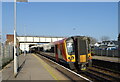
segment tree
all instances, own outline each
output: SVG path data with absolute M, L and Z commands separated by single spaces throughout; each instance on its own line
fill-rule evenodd
M 97 39 L 92 37 L 90 37 L 90 40 L 91 44 L 95 44 L 97 41 Z
M 101 41 L 106 41 L 110 40 L 110 37 L 106 36 L 102 36 L 101 39 Z

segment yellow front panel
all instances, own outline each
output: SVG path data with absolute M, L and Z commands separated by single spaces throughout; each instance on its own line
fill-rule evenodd
M 70 62 L 75 62 L 75 55 L 67 55 L 67 61 Z
M 67 62 L 75 62 L 76 60 L 75 59 L 75 55 L 68 55 L 68 54 L 66 46 L 66 41 L 64 40 L 65 53 L 66 53 Z
M 80 62 L 86 62 L 86 55 L 80 55 Z

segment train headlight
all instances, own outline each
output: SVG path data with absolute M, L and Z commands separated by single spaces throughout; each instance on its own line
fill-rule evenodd
M 73 60 L 74 58 L 74 56 L 72 56 L 67 58 L 70 60 Z

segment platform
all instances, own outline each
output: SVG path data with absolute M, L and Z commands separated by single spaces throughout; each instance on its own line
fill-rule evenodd
M 106 61 L 118 63 L 120 63 L 120 58 L 115 57 L 111 57 L 101 56 L 92 56 L 93 59 L 101 60 Z
M 40 58 L 34 54 L 27 54 L 26 56 L 22 55 L 21 56 L 20 58 L 19 56 L 19 61 L 21 61 L 18 63 L 22 65 L 22 67 L 16 78 L 13 76 L 13 62 L 12 62 L 5 67 L 1 72 L 2 72 L 2 80 L 70 80 L 70 79 L 58 71 L 52 67 L 50 66 Z M 24 62 L 25 58 L 26 60 L 24 64 L 20 63 L 21 62 Z

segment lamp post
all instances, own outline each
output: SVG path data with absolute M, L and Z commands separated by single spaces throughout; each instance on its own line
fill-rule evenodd
M 16 0 L 14 0 L 14 76 L 18 75 L 17 74 L 17 67 L 18 69 L 17 64 L 17 59 L 16 46 Z
M 16 77 L 18 70 L 18 63 L 17 56 L 17 52 L 16 47 L 17 49 L 16 38 L 16 9 L 17 11 L 16 6 L 16 2 L 28 2 L 28 0 L 14 0 L 14 76 Z

